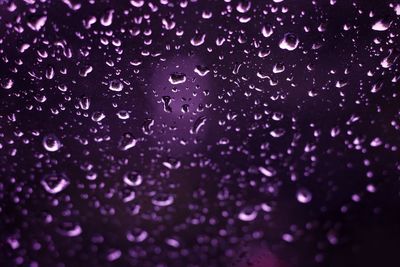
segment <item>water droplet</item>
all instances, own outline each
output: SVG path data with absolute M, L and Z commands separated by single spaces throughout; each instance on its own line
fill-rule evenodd
M 104 113 L 102 112 L 96 111 L 95 113 L 94 111 L 91 117 L 92 120 L 96 122 L 100 122 L 102 120 L 106 117 Z
M 273 69 L 273 73 L 280 73 L 284 71 L 285 69 L 285 67 L 283 63 L 278 63 L 274 65 Z
M 61 235 L 69 237 L 74 237 L 78 236 L 82 233 L 82 229 L 80 225 L 75 223 L 69 222 L 62 222 L 58 228 L 58 231 Z
M 277 129 L 272 130 L 270 133 L 271 136 L 277 138 L 282 137 L 285 133 L 286 132 L 285 129 L 281 128 L 277 128 Z
M 290 243 L 294 241 L 293 235 L 286 233 L 282 235 L 282 239 L 287 242 Z
M 168 113 L 172 112 L 172 109 L 170 105 L 172 101 L 172 98 L 168 96 L 163 96 L 162 99 L 162 101 L 164 105 L 164 111 L 166 112 L 170 112 Z
M 132 231 L 129 231 L 126 235 L 127 240 L 131 242 L 140 243 L 147 239 L 148 235 L 148 232 L 144 230 L 138 229 L 137 228 Z
M 398 50 L 396 49 L 391 49 L 390 48 L 389 53 L 381 62 L 381 66 L 384 68 L 389 68 L 395 63 L 398 58 L 400 54 Z
M 190 131 L 191 134 L 197 134 L 200 130 L 201 128 L 205 123 L 207 121 L 207 117 L 203 116 L 202 116 L 197 119 L 196 120 L 193 125 Z
M 124 86 L 123 87 L 123 83 L 119 80 L 112 80 L 109 84 L 109 89 L 112 91 L 118 92 L 122 91 Z
M 84 96 L 82 96 L 79 100 L 79 105 L 82 110 L 88 110 L 90 106 L 90 99 L 88 97 Z
M 206 35 L 204 34 L 196 34 L 192 39 L 191 37 L 190 43 L 194 46 L 198 46 L 202 45 L 205 41 L 205 39 Z
M 171 205 L 174 201 L 174 197 L 172 195 L 164 194 L 159 194 L 155 196 L 154 196 L 152 200 L 152 203 L 153 205 L 163 207 Z
M 236 8 L 236 10 L 240 13 L 245 13 L 249 11 L 251 7 L 251 1 L 243 1 L 243 0 L 239 2 Z
M 62 192 L 70 183 L 66 176 L 61 174 L 56 175 L 56 174 L 52 175 L 48 175 L 43 178 L 41 182 L 42 185 L 47 192 L 52 194 L 56 194 Z
M 176 248 L 180 247 L 180 244 L 178 240 L 171 238 L 167 238 L 166 241 L 167 244 L 172 247 Z
M 101 16 L 100 23 L 104 26 L 110 26 L 112 24 L 113 18 L 114 10 L 107 10 L 102 17 Z
M 373 139 L 370 144 L 372 148 L 373 147 L 377 147 L 381 145 L 382 144 L 382 140 L 378 137 L 377 137 Z
M 197 65 L 194 71 L 194 72 L 201 76 L 203 76 L 207 75 L 210 71 L 206 66 Z
M 304 203 L 302 204 L 308 203 L 312 200 L 312 196 L 311 192 L 308 189 L 302 188 L 298 190 L 296 194 L 297 199 L 300 203 Z
M 167 30 L 171 30 L 175 28 L 176 23 L 172 20 L 168 20 L 164 18 L 162 20 L 162 24 L 165 29 Z
M 137 171 L 131 171 L 124 174 L 123 179 L 124 183 L 130 186 L 138 186 L 142 184 L 143 178 L 141 174 Z
M 273 30 L 271 26 L 270 25 L 266 25 L 262 27 L 262 31 L 261 31 L 263 36 L 267 38 L 268 37 L 269 37 L 273 34 Z
M 107 260 L 111 262 L 114 261 L 118 260 L 121 257 L 122 253 L 120 250 L 112 250 L 108 253 L 107 258 Z
M 372 85 L 371 91 L 372 93 L 376 93 L 380 91 L 382 88 L 384 84 L 383 81 L 378 81 L 378 82 Z
M 266 168 L 265 168 L 261 166 L 258 168 L 259 172 L 260 172 L 265 176 L 270 177 L 274 176 L 276 173 L 276 171 L 270 167 Z
M 279 43 L 279 47 L 282 49 L 291 51 L 295 50 L 298 46 L 299 42 L 299 40 L 296 35 L 295 35 L 291 33 L 286 33 Z
M 4 79 L 2 79 L 1 82 L 1 84 L 0 84 L 3 89 L 11 89 L 13 87 L 14 81 L 12 79 L 8 78 Z
M 238 218 L 242 221 L 248 222 L 251 221 L 255 220 L 258 214 L 257 210 L 254 209 L 249 207 L 246 207 L 239 213 Z
M 331 137 L 335 137 L 339 135 L 340 133 L 340 129 L 339 127 L 335 127 L 333 128 L 332 128 L 330 133 Z
M 169 158 L 168 161 L 163 162 L 163 165 L 169 169 L 177 169 L 181 166 L 181 162 L 178 159 L 174 158 Z
M 154 120 L 152 119 L 146 119 L 144 123 L 143 122 L 142 130 L 145 135 L 151 135 L 153 132 L 152 127 L 154 124 Z
M 59 150 L 61 146 L 61 143 L 57 137 L 53 134 L 48 134 L 50 135 L 46 135 L 43 139 L 43 142 L 42 142 L 45 149 L 50 152 L 54 152 Z
M 28 27 L 35 31 L 40 31 L 40 30 L 45 24 L 47 20 L 47 16 L 41 16 L 37 17 L 32 17 L 27 23 Z
M 131 148 L 135 147 L 137 143 L 137 139 L 131 133 L 127 132 L 128 133 L 124 133 L 119 141 L 118 146 L 119 149 L 123 151 L 126 151 L 130 149 Z
M 131 5 L 138 8 L 143 6 L 145 1 L 143 0 L 130 0 Z
M 379 20 L 372 25 L 372 29 L 376 31 L 385 31 L 390 27 L 392 22 L 390 20 L 390 22 L 382 20 Z
M 171 74 L 168 81 L 172 84 L 174 85 L 179 84 L 186 82 L 186 75 L 184 73 L 180 73 L 176 72 L 172 74 Z

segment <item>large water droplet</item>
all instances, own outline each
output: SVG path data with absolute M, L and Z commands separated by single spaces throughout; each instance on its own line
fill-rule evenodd
M 379 20 L 372 25 L 372 29 L 376 31 L 386 31 L 391 25 L 391 20 L 390 22 L 382 20 Z

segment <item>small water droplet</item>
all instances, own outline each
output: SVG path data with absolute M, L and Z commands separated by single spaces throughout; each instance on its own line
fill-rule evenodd
M 131 148 L 135 147 L 137 143 L 137 139 L 131 133 L 127 132 L 128 133 L 124 133 L 119 141 L 118 146 L 119 149 L 123 151 L 126 151 L 130 149 Z
M 143 180 L 143 178 L 141 174 L 137 171 L 131 171 L 124 174 L 123 179 L 124 183 L 130 186 L 138 186 L 142 184 Z
M 296 194 L 296 197 L 299 202 L 304 204 L 308 203 L 312 200 L 312 196 L 311 192 L 308 189 L 302 188 L 298 190 Z
M 112 80 L 109 84 L 109 90 L 113 91 L 118 92 L 122 91 L 124 86 L 123 87 L 123 83 L 119 80 L 115 79 L 116 80 Z
M 58 228 L 58 231 L 61 235 L 69 237 L 74 237 L 78 236 L 82 233 L 82 229 L 80 225 L 72 222 L 62 222 Z
M 292 51 L 296 49 L 299 43 L 299 40 L 296 35 L 295 35 L 291 33 L 286 33 L 279 43 L 279 47 L 282 49 Z
M 57 137 L 53 134 L 48 134 L 50 135 L 46 135 L 43 139 L 43 142 L 42 142 L 45 149 L 50 152 L 54 152 L 59 150 L 61 146 L 61 143 Z
M 202 116 L 197 119 L 196 120 L 193 125 L 190 131 L 191 134 L 197 134 L 200 130 L 201 128 L 205 123 L 207 121 L 207 117 L 203 116 Z
M 45 24 L 47 20 L 47 16 L 40 16 L 38 17 L 32 17 L 27 23 L 29 27 L 30 28 L 35 31 L 40 31 L 40 30 Z
M 180 73 L 176 72 L 171 74 L 168 81 L 172 84 L 174 85 L 179 84 L 186 82 L 186 75 L 184 73 Z
M 174 201 L 174 197 L 172 195 L 164 194 L 159 194 L 155 196 L 154 196 L 152 200 L 152 203 L 153 205 L 163 207 L 171 205 Z
M 61 174 L 51 174 L 53 175 L 48 175 L 43 178 L 41 182 L 42 185 L 47 192 L 52 194 L 56 194 L 62 192 L 70 183 L 66 176 Z

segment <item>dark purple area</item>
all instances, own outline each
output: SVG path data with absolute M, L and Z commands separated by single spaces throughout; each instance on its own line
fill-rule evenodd
M 77 0 L 47 1 L 33 0 L 3 1 L 0 7 L 0 266 L 43 266 L 234 267 L 345 267 L 400 266 L 398 254 L 400 238 L 400 104 L 399 99 L 400 1 L 336 0 L 204 1 L 186 0 L 141 0 L 121 1 Z

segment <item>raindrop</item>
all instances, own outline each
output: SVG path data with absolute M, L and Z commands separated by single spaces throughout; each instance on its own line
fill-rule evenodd
M 107 260 L 111 262 L 117 260 L 121 257 L 122 253 L 120 250 L 112 250 L 108 253 L 107 258 Z
M 101 17 L 100 22 L 103 26 L 110 26 L 112 24 L 113 18 L 114 10 L 107 10 L 103 16 Z
M 41 182 L 42 185 L 47 192 L 52 194 L 56 194 L 62 192 L 70 183 L 66 176 L 61 174 L 57 175 L 55 174 L 53 175 L 48 175 L 43 178 Z
M 194 72 L 201 76 L 203 76 L 207 75 L 210 71 L 207 67 L 199 65 L 195 68 Z
M 181 162 L 178 159 L 174 158 L 169 158 L 168 161 L 163 162 L 163 165 L 169 169 L 174 170 L 172 169 L 177 169 L 181 166 Z
M 184 83 L 186 80 L 186 75 L 184 73 L 180 73 L 176 72 L 172 74 L 171 74 L 168 81 L 172 84 L 174 85 Z
M 175 239 L 171 238 L 167 238 L 169 239 L 166 239 L 166 243 L 170 246 L 176 248 L 178 248 L 180 245 L 179 241 Z
M 298 190 L 296 194 L 296 197 L 299 202 L 304 204 L 308 203 L 312 200 L 312 196 L 311 192 L 308 189 L 302 188 Z
M 61 143 L 57 137 L 53 134 L 48 134 L 50 135 L 46 135 L 43 139 L 43 142 L 42 142 L 45 149 L 50 152 L 54 152 L 59 150 L 61 146 Z
M 40 30 L 45 24 L 47 20 L 47 16 L 41 16 L 39 17 L 34 17 L 27 22 L 28 26 L 33 30 L 36 31 L 40 31 Z
M 153 205 L 163 207 L 171 205 L 174 201 L 174 197 L 172 195 L 164 194 L 159 194 L 155 196 L 154 196 L 152 200 L 152 203 Z
M 142 126 L 142 130 L 145 135 L 151 135 L 153 132 L 152 127 L 154 124 L 154 120 L 152 119 L 146 119 Z
M 236 8 L 236 10 L 240 13 L 245 13 L 249 11 L 251 7 L 251 1 L 243 1 L 243 0 L 239 2 Z
M 196 34 L 192 39 L 191 37 L 190 43 L 194 46 L 198 46 L 202 45 L 205 41 L 205 39 L 206 35 L 204 34 Z
M 381 66 L 384 68 L 390 68 L 395 62 L 398 58 L 400 53 L 395 49 L 391 49 L 390 48 L 389 53 L 381 62 Z
M 391 21 L 389 22 L 383 20 L 379 20 L 372 25 L 372 29 L 376 31 L 385 31 L 390 27 L 392 22 Z
M 276 173 L 276 171 L 270 167 L 266 168 L 265 168 L 261 166 L 258 169 L 260 173 L 261 173 L 265 176 L 270 177 L 274 176 Z
M 1 82 L 1 84 L 0 84 L 3 89 L 11 89 L 13 87 L 14 81 L 12 79 L 8 78 L 4 79 L 2 79 Z
M 92 120 L 96 122 L 100 122 L 102 120 L 106 117 L 104 113 L 102 112 L 97 111 L 93 113 L 91 117 Z
M 271 26 L 269 25 L 264 26 L 262 27 L 262 31 L 261 31 L 263 36 L 267 38 L 268 37 L 269 37 L 273 34 L 273 30 Z
M 123 179 L 124 183 L 130 186 L 134 186 L 132 187 L 138 186 L 142 184 L 143 178 L 141 174 L 137 171 L 131 171 L 124 174 Z
M 291 33 L 286 33 L 279 43 L 279 47 L 282 49 L 292 51 L 296 49 L 299 43 L 299 40 L 296 35 L 295 35 Z
M 270 132 L 270 134 L 272 137 L 277 138 L 282 137 L 285 133 L 286 132 L 285 129 L 282 128 L 278 128 L 273 130 Z
M 239 213 L 238 218 L 242 221 L 248 222 L 251 221 L 255 220 L 258 214 L 257 210 L 256 210 L 252 208 L 246 207 Z
M 79 105 L 82 110 L 88 110 L 90 106 L 90 99 L 88 97 L 84 96 L 82 96 L 79 100 Z
M 191 134 L 197 134 L 200 130 L 201 128 L 205 123 L 207 121 L 207 117 L 203 116 L 202 116 L 197 119 L 196 120 L 193 125 L 190 131 Z
M 124 87 L 121 81 L 119 80 L 112 80 L 109 84 L 109 89 L 112 91 L 118 92 L 122 91 L 123 87 Z
M 62 222 L 58 228 L 58 231 L 61 235 L 69 237 L 74 237 L 78 236 L 82 233 L 82 229 L 80 225 L 75 223 L 69 222 Z
M 118 148 L 123 151 L 126 151 L 130 149 L 131 148 L 135 147 L 137 143 L 137 139 L 131 133 L 127 132 L 128 133 L 124 133 L 120 139 L 118 144 Z

